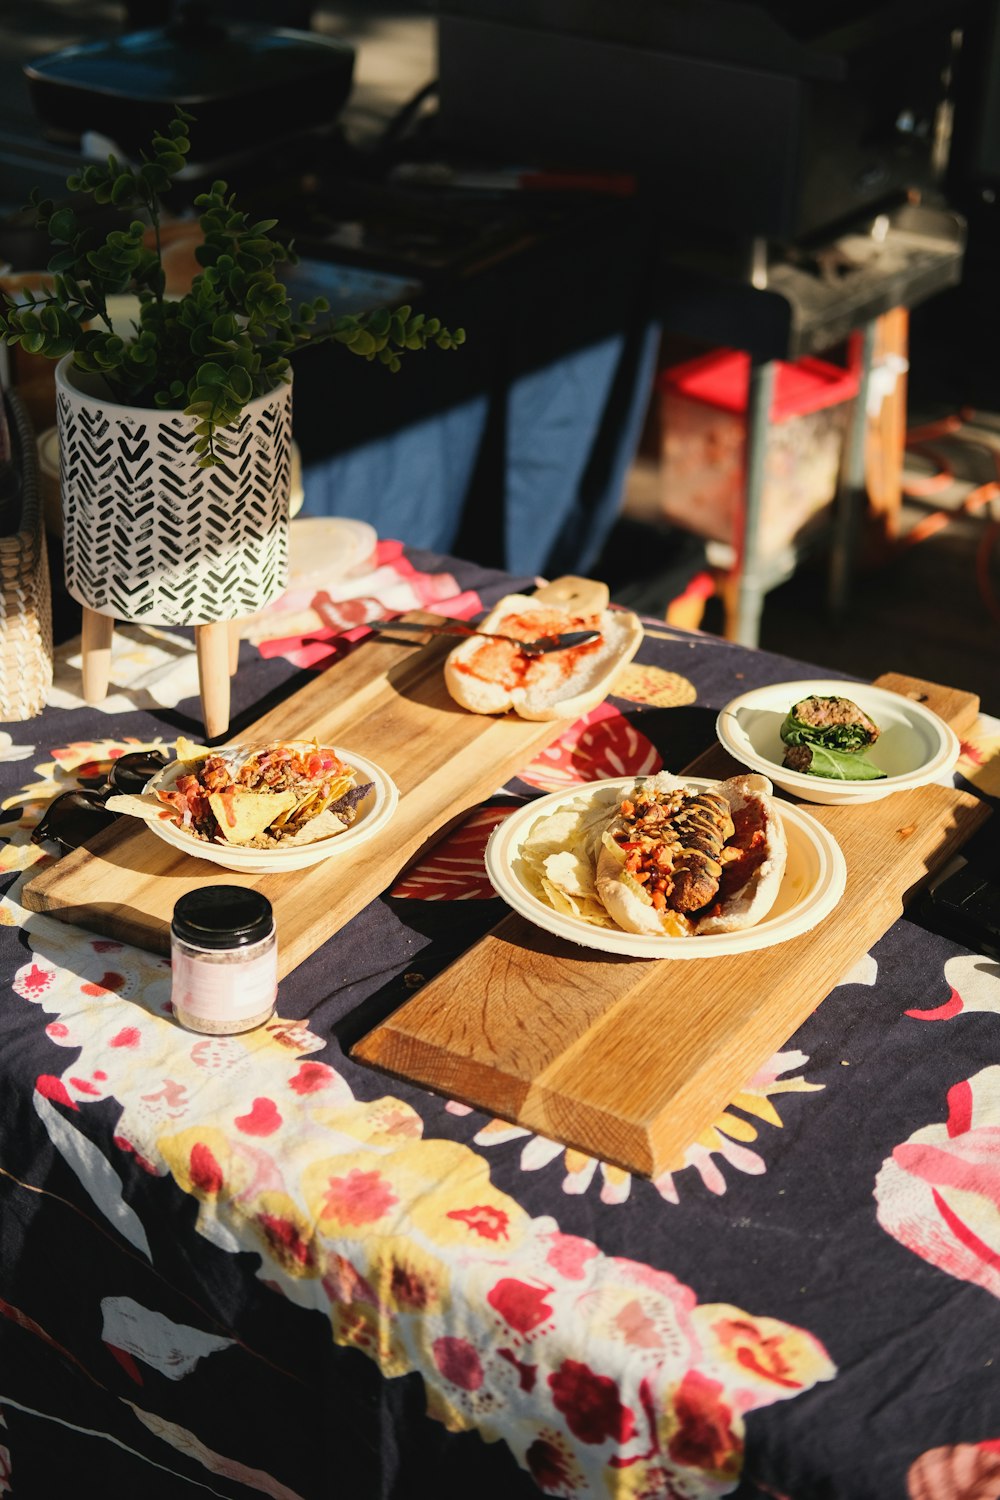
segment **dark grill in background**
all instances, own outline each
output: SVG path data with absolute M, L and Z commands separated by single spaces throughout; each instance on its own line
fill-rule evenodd
M 882 212 L 905 229 L 895 243 L 905 261 L 921 260 L 928 296 L 911 314 L 910 394 L 919 412 L 930 402 L 1000 409 L 1000 363 L 996 358 L 1000 192 L 1000 72 L 996 0 L 945 5 L 906 0 L 896 5 L 816 0 L 745 4 L 738 0 L 561 0 L 415 0 L 366 0 L 364 5 L 281 6 L 280 0 L 220 0 L 209 9 L 223 17 L 304 27 L 309 10 L 318 29 L 383 51 L 398 44 L 392 24 L 403 16 L 439 33 L 440 111 L 399 143 L 402 158 L 454 154 L 473 163 L 599 165 L 639 171 L 647 200 L 657 204 L 671 265 L 685 273 L 664 287 L 676 327 L 688 315 L 719 320 L 708 341 L 725 342 L 732 330 L 732 307 L 720 293 L 719 268 L 747 293 L 756 271 L 760 285 L 750 331 L 781 352 L 830 336 L 832 304 L 843 308 L 846 288 L 861 305 L 879 258 L 868 231 Z M 285 152 L 279 170 L 258 155 L 249 188 L 278 213 L 305 254 L 419 276 L 464 274 L 484 242 L 490 257 L 523 216 L 530 233 L 546 211 L 533 194 L 476 196 L 392 194 L 393 213 L 372 162 L 344 147 L 337 131 L 304 153 L 313 178 L 307 195 Z M 16 212 L 35 183 L 57 198 L 80 155 L 69 143 L 45 140 L 21 67 L 43 54 L 167 21 L 174 0 L 32 0 L 0 18 L 0 216 L 7 216 L 0 256 L 28 269 L 47 257 Z M 664 593 L 658 576 L 642 606 L 656 608 L 697 564 L 670 536 L 658 553 L 644 532 L 640 546 L 626 545 L 620 571 L 635 574 L 639 561 L 672 576 Z M 402 68 L 390 113 L 433 76 L 428 42 L 415 69 Z M 782 648 L 782 595 L 797 588 L 812 602 L 807 574 L 770 595 L 771 647 Z M 928 586 L 920 584 L 920 607 L 900 632 L 899 661 L 909 640 L 919 641 Z M 800 612 L 789 642 L 817 661 L 828 632 L 821 628 L 805 650 Z M 833 654 L 841 666 L 863 671 L 866 641 L 851 660 L 843 631 Z M 894 626 L 884 610 L 875 632 L 881 640 Z M 954 130 L 948 167 L 940 169 L 953 114 Z M 342 116 L 351 137 L 357 92 Z M 955 595 L 957 621 L 965 602 L 964 575 Z M 364 241 L 355 251 L 352 238 L 368 213 Z M 845 260 L 837 246 L 846 229 L 852 252 Z M 925 233 L 937 210 L 941 236 Z M 964 244 L 955 210 L 969 221 Z M 951 28 L 963 33 L 956 52 Z M 914 189 L 923 206 L 906 203 Z
M 439 8 L 440 129 L 443 140 L 529 162 L 563 166 L 637 170 L 667 195 L 671 216 L 707 228 L 792 242 L 853 220 L 935 180 L 935 141 L 946 124 L 943 109 L 954 44 L 952 34 L 963 7 L 941 0 L 896 4 L 723 0 L 615 0 L 446 0 Z

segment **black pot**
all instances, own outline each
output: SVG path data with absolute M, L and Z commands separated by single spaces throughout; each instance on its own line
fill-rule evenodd
M 51 138 L 78 141 L 85 131 L 105 135 L 134 161 L 148 147 L 153 132 L 164 128 L 179 103 L 193 115 L 192 154 L 199 162 L 243 155 L 257 147 L 333 123 L 351 92 L 355 49 L 339 41 L 309 32 L 240 23 L 215 22 L 201 7 L 189 6 L 164 26 L 69 48 L 24 65 L 32 100 L 43 128 Z

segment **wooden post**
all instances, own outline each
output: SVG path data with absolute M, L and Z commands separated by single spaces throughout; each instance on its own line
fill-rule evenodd
M 232 620 L 228 622 L 229 640 L 229 668 L 230 676 L 235 676 L 238 667 L 242 620 Z
M 230 718 L 230 628 L 228 620 L 195 626 L 198 671 L 205 733 L 209 740 L 221 735 L 228 730 Z
M 113 618 L 83 606 L 82 611 L 81 651 L 82 657 L 83 699 L 89 704 L 99 704 L 106 698 L 110 680 L 111 649 L 115 622 Z
M 907 424 L 907 380 L 905 369 L 909 345 L 909 311 L 899 306 L 877 319 L 874 358 L 876 367 L 889 359 L 897 360 L 896 377 L 891 389 L 883 398 L 877 415 L 869 417 L 866 468 L 868 507 L 863 540 L 869 561 L 876 564 L 887 560 L 892 543 L 898 534 L 902 499 L 902 486 Z

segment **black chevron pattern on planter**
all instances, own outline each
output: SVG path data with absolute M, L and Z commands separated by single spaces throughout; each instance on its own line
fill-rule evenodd
M 66 587 L 72 596 L 92 609 L 124 620 L 161 625 L 192 625 L 249 616 L 280 595 L 287 582 L 288 511 L 291 471 L 291 389 L 287 386 L 254 401 L 225 436 L 225 462 L 209 470 L 196 467 L 194 422 L 182 414 L 101 405 L 101 401 L 59 388 L 58 405 Z

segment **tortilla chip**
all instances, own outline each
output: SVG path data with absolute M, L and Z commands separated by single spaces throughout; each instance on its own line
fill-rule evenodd
M 617 926 L 597 897 L 580 897 L 571 895 L 548 880 L 543 878 L 541 885 L 545 900 L 559 914 L 569 916 L 592 925 L 608 928 Z
M 564 849 L 555 854 L 547 855 L 542 862 L 545 878 L 568 895 L 578 897 L 594 897 L 596 893 L 593 864 L 576 850 Z
M 347 826 L 337 815 L 329 811 L 324 811 L 308 821 L 293 833 L 285 835 L 281 838 L 281 847 L 298 846 L 311 843 L 344 832 Z
M 175 819 L 179 816 L 153 794 L 117 794 L 109 797 L 104 805 L 111 811 L 141 818 L 147 821 L 170 821 L 164 816 L 171 811 Z
M 189 740 L 183 736 L 178 736 L 175 745 L 175 757 L 177 761 L 186 763 L 203 759 L 213 752 L 207 747 L 198 744 Z
M 521 844 L 518 857 L 514 860 L 514 871 L 527 889 L 557 912 L 595 926 L 613 928 L 615 924 L 601 902 L 594 883 L 595 848 L 617 802 L 617 793 L 603 787 L 599 792 L 587 790 L 570 799 L 552 813 L 540 816 L 531 826 Z
M 252 843 L 283 813 L 296 806 L 297 799 L 294 792 L 264 792 L 236 787 L 224 793 L 209 793 L 208 801 L 225 842 L 235 845 L 246 845 Z

